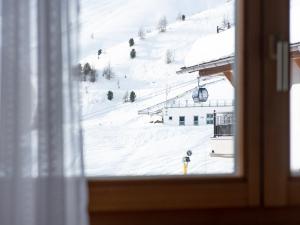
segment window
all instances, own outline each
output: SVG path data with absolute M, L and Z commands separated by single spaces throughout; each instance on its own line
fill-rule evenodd
M 194 116 L 194 125 L 197 126 L 199 125 L 199 121 L 198 116 Z
M 206 124 L 213 124 L 213 119 L 214 121 L 213 117 L 214 119 L 214 114 L 207 114 L 206 117 Z
M 289 44 L 289 37 L 298 36 L 299 32 L 293 33 L 293 29 L 297 30 L 298 25 L 295 27 L 291 26 L 291 35 L 289 31 L 289 13 L 291 9 L 291 23 L 298 24 L 298 19 L 294 20 L 293 16 L 299 16 L 299 1 L 290 1 L 276 0 L 276 6 L 267 13 L 270 16 L 265 18 L 264 26 L 268 28 L 265 32 L 264 36 L 270 38 L 270 47 L 265 46 L 265 51 L 270 50 L 269 56 L 264 58 L 264 89 L 263 94 L 265 103 L 263 108 L 264 114 L 264 131 L 263 135 L 264 145 L 264 157 L 268 159 L 264 161 L 264 199 L 265 205 L 272 206 L 283 206 L 300 205 L 299 191 L 300 181 L 296 172 L 295 161 L 300 162 L 295 157 L 298 153 L 293 148 L 290 154 L 290 145 L 293 146 L 293 129 L 290 134 L 290 126 L 292 129 L 297 127 L 297 117 L 293 117 L 293 113 L 297 112 L 297 103 L 293 102 L 293 97 L 296 93 L 294 87 L 297 76 L 289 66 L 289 61 L 291 62 L 291 66 L 295 66 L 295 51 L 293 52 L 294 43 Z M 275 21 L 270 18 L 276 15 L 279 19 Z M 290 87 L 291 88 L 291 100 L 290 98 Z M 293 15 L 293 10 L 297 11 Z M 290 106 L 292 107 L 290 115 Z M 293 166 L 291 174 L 291 165 Z
M 169 120 L 172 120 L 172 116 L 171 117 L 170 115 Z
M 184 126 L 185 124 L 185 117 L 184 116 L 180 116 L 179 119 L 179 125 Z
M 257 169 L 260 166 L 259 161 L 260 142 L 259 115 L 261 104 L 257 95 L 260 86 L 261 70 L 256 60 L 260 59 L 259 49 L 260 44 L 258 40 L 252 41 L 251 46 L 244 43 L 253 38 L 259 36 L 260 26 L 250 26 L 243 30 L 243 20 L 236 24 L 238 32 L 246 32 L 239 39 L 236 55 L 239 61 L 235 68 L 238 79 L 237 83 L 242 84 L 236 86 L 236 91 L 239 98 L 235 101 L 242 107 L 234 114 L 237 116 L 236 120 L 241 122 L 237 127 L 238 133 L 238 137 L 235 144 L 240 151 L 236 151 L 235 160 L 240 163 L 234 165 L 229 159 L 228 163 L 231 168 L 235 170 L 235 174 L 230 173 L 211 177 L 194 175 L 196 176 L 150 177 L 140 177 L 137 179 L 132 178 L 91 180 L 89 184 L 91 196 L 90 201 L 90 208 L 91 212 L 103 212 L 109 210 L 114 211 L 155 210 L 197 209 L 211 207 L 255 206 L 259 204 L 260 199 L 258 182 L 261 180 Z M 190 102 L 182 104 L 179 102 L 166 104 L 167 109 L 164 113 L 170 113 L 171 109 L 178 113 L 178 108 L 182 110 L 187 110 L 185 115 L 190 115 L 194 107 L 200 107 L 211 110 L 203 115 L 214 112 L 212 108 L 217 106 L 218 101 L 202 102 L 199 97 L 199 102 Z M 192 129 L 195 135 L 200 140 L 205 140 L 206 137 L 210 138 L 213 134 L 212 125 L 208 128 L 212 133 L 202 138 L 198 131 L 199 127 L 186 126 L 181 128 L 181 133 L 180 138 L 184 138 L 189 141 L 191 137 L 186 131 Z M 231 65 L 225 67 L 227 82 L 233 79 L 231 71 Z M 247 16 L 260 11 L 259 4 L 254 7 L 250 7 Z M 239 0 L 238 10 L 241 14 L 241 18 L 248 7 L 244 6 Z M 199 152 L 193 151 L 190 164 L 188 169 L 192 168 L 195 157 Z M 259 24 L 259 18 L 255 17 L 250 21 Z M 186 116 L 183 121 L 186 123 L 191 123 L 186 119 L 194 117 Z M 172 146 L 177 145 L 178 141 L 174 137 Z M 168 154 L 165 158 L 165 162 L 171 161 Z M 243 107 L 243 102 L 247 102 L 247 111 Z M 180 158 L 185 157 L 186 151 L 184 151 Z M 172 135 L 174 136 L 174 130 L 172 126 Z M 253 1 L 246 2 L 251 5 Z M 227 107 L 227 105 L 222 104 L 222 107 Z M 243 53 L 247 52 L 247 58 Z M 208 158 L 209 154 L 203 156 Z M 188 193 L 190 194 L 180 195 L 183 193 Z M 212 92 L 208 95 L 212 97 Z M 245 129 L 247 132 L 247 137 L 245 134 Z M 213 161 L 218 162 L 218 158 Z M 179 169 L 182 170 L 182 164 Z
M 150 213 L 138 214 L 136 210 L 150 210 L 158 212 L 157 221 L 162 224 L 172 224 L 181 219 L 196 224 L 204 223 L 211 224 L 217 223 L 213 216 L 219 211 L 214 208 L 221 208 L 220 211 L 226 211 L 223 217 L 235 224 L 242 224 L 245 220 L 253 223 L 264 222 L 288 224 L 294 224 L 299 212 L 286 206 L 300 206 L 299 190 L 300 184 L 298 178 L 290 176 L 288 172 L 290 167 L 288 158 L 289 142 L 289 96 L 287 92 L 276 93 L 276 61 L 273 56 L 270 40 L 274 39 L 274 34 L 280 34 L 282 39 L 288 40 L 288 1 L 280 0 L 252 1 L 237 1 L 238 20 L 236 25 L 238 30 L 236 73 L 243 76 L 237 76 L 241 85 L 236 87 L 238 98 L 236 104 L 242 106 L 236 111 L 234 120 L 241 121 L 236 127 L 238 137 L 235 144 L 238 150 L 236 158 L 241 162 L 236 168 L 239 177 L 226 176 L 206 177 L 175 177 L 160 179 L 126 180 L 118 180 L 114 182 L 110 180 L 98 181 L 93 181 L 89 183 L 92 196 L 90 206 L 92 213 L 103 213 L 112 220 L 117 217 L 122 218 L 118 212 L 123 212 L 133 221 L 137 221 L 137 213 L 140 217 L 142 222 Z M 282 206 L 274 210 L 273 206 Z M 133 212 L 130 217 L 128 211 Z M 236 210 L 237 206 L 243 208 Z M 106 213 L 109 209 L 112 213 Z M 168 215 L 164 217 L 166 210 Z M 189 215 L 193 214 L 193 220 Z M 270 207 L 264 209 L 265 205 Z

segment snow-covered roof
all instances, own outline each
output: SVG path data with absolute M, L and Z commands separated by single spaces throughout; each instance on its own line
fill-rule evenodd
M 217 68 L 217 67 L 224 68 L 224 66 L 233 64 L 234 62 L 234 56 L 230 55 L 222 58 L 206 62 L 187 67 L 183 67 L 178 71 L 176 71 L 177 74 L 188 73 L 190 73 L 206 69 Z M 221 71 L 219 72 L 225 72 L 223 71 L 225 70 Z
M 217 33 L 200 38 L 199 38 L 191 48 L 190 52 L 187 55 L 185 61 L 186 68 L 190 68 L 196 65 L 203 65 L 206 63 L 214 61 L 219 61 L 230 56 L 234 56 L 235 46 L 235 30 L 233 26 L 232 28 L 220 33 Z M 299 44 L 300 40 L 300 27 L 299 23 L 300 19 L 300 0 L 291 0 L 290 23 L 290 40 L 291 46 Z M 193 72 L 192 70 L 187 72 Z
M 235 47 L 235 31 L 234 27 L 223 32 L 210 35 L 204 37 L 197 40 L 187 55 L 185 60 L 185 64 L 187 67 L 190 66 L 206 62 L 210 62 L 210 61 L 226 57 L 233 55 Z
M 205 70 L 213 68 L 220 68 L 220 70 L 217 72 L 220 73 L 226 71 L 227 65 L 232 65 L 234 62 L 234 56 L 232 55 L 227 56 L 222 58 L 216 59 L 198 64 L 186 67 L 182 67 L 179 71 L 176 72 L 177 74 L 190 73 L 198 71 Z M 300 42 L 295 43 L 291 44 L 290 45 L 290 49 L 291 57 L 294 58 L 298 58 L 300 55 Z M 226 70 L 222 70 L 222 69 L 224 69 Z

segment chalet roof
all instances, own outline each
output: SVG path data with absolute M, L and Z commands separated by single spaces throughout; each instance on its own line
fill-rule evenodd
M 219 67 L 224 67 L 224 66 L 233 64 L 234 60 L 234 56 L 232 55 L 225 57 L 214 60 L 213 60 L 199 64 L 187 67 L 183 67 L 178 71 L 175 73 L 179 74 L 186 73 L 190 73 L 205 69 L 207 69 Z
M 183 67 L 178 71 L 175 73 L 180 74 L 187 73 L 191 73 L 204 70 L 207 71 L 211 69 L 214 69 L 215 73 L 220 73 L 231 69 L 234 62 L 234 55 L 231 55 L 217 59 L 205 62 L 187 67 Z M 296 43 L 290 44 L 290 53 L 292 58 L 299 57 L 300 57 L 300 41 Z

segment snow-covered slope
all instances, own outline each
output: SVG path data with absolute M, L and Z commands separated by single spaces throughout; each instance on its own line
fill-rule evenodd
M 142 0 L 81 0 L 81 44 L 83 51 L 82 53 L 84 57 L 91 54 L 96 54 L 98 48 L 102 48 L 106 49 L 111 47 L 132 37 L 136 36 L 138 29 L 142 26 L 152 31 L 155 28 L 160 17 L 165 16 L 170 23 L 174 22 L 179 12 L 188 16 L 216 6 L 225 2 L 225 0 Z
M 229 2 L 213 9 L 210 9 L 186 18 L 186 21 L 177 21 L 169 25 L 166 33 L 159 33 L 156 29 L 151 32 L 146 34 L 145 40 L 141 40 L 133 35 L 135 42 L 134 49 L 135 47 L 138 56 L 134 59 L 130 59 L 129 54 L 131 49 L 128 43 L 128 39 L 124 35 L 124 40 L 110 48 L 104 49 L 104 52 L 98 60 L 96 53 L 82 59 L 82 63 L 89 62 L 97 69 L 99 81 L 95 84 L 88 84 L 84 91 L 88 90 L 89 98 L 84 98 L 83 109 L 84 114 L 99 109 L 100 105 L 90 105 L 91 101 L 100 103 L 106 100 L 105 92 L 112 90 L 116 96 L 115 101 L 122 102 L 122 97 L 126 91 L 134 90 L 137 94 L 138 98 L 149 93 L 160 91 L 168 87 L 194 79 L 194 75 L 184 75 L 178 76 L 175 72 L 181 67 L 185 65 L 186 56 L 197 58 L 203 56 L 207 56 L 206 52 L 191 52 L 194 48 L 195 43 L 200 37 L 205 38 L 208 34 L 216 35 L 216 28 L 222 21 L 226 17 L 229 21 L 233 21 L 233 2 Z M 115 75 L 116 76 L 109 82 L 101 76 L 103 69 L 109 63 Z M 171 50 L 174 55 L 174 61 L 169 64 L 165 64 L 165 55 L 167 50 Z M 220 33 L 217 38 L 223 38 L 224 34 Z M 214 45 L 215 39 L 211 39 L 210 44 Z M 121 31 L 119 31 L 119 37 L 125 34 Z M 228 44 L 222 46 L 226 49 Z M 218 51 L 223 51 L 221 46 Z M 230 34 L 234 33 L 231 29 Z M 193 85 L 195 87 L 196 81 Z

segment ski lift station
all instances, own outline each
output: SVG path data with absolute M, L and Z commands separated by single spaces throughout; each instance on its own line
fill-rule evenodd
M 167 101 L 165 104 L 163 111 L 163 120 L 164 124 L 168 125 L 181 126 L 190 126 L 213 125 L 213 111 L 225 113 L 233 112 L 234 108 L 234 91 L 232 86 L 230 82 L 223 76 L 217 76 L 207 81 L 205 85 L 201 85 L 201 80 L 199 85 L 189 93 L 188 93 L 180 98 Z
M 211 99 L 204 102 L 195 102 L 190 95 L 190 99 L 185 99 L 175 100 L 167 103 L 164 108 L 163 113 L 163 120 L 164 124 L 168 125 L 181 126 L 191 126 L 212 125 L 213 123 L 213 115 L 214 111 L 222 113 L 228 113 L 234 111 L 234 99 Z

